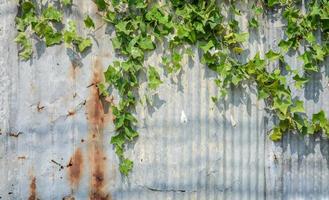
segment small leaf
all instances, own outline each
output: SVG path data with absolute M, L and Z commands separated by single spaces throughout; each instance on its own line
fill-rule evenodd
M 316 42 L 316 39 L 313 33 L 312 32 L 308 32 L 306 36 L 306 39 L 308 43 L 312 44 Z
M 105 0 L 95 0 L 95 4 L 97 5 L 99 11 L 104 11 L 106 8 L 107 7 L 106 4 Z
M 320 112 L 313 114 L 312 118 L 312 122 L 314 127 L 314 131 L 317 132 L 321 130 L 322 129 L 327 135 L 329 132 L 329 123 L 325 113 L 322 109 Z
M 84 20 L 84 23 L 87 28 L 93 28 L 94 30 L 95 26 L 95 25 L 93 21 L 89 15 L 87 15 Z
M 268 6 L 271 7 L 272 7 L 280 3 L 280 0 L 268 0 Z
M 315 51 L 315 58 L 320 61 L 323 61 L 324 60 L 324 56 L 326 55 L 325 51 L 323 51 L 322 47 L 319 45 L 313 45 L 312 47 Z
M 64 6 L 68 6 L 72 5 L 72 0 L 61 0 L 61 2 Z
M 46 46 L 51 46 L 56 44 L 60 44 L 62 41 L 63 36 L 62 33 L 58 32 L 53 32 L 55 33 L 46 34 L 45 37 L 46 42 Z
M 301 89 L 303 85 L 307 83 L 309 80 L 309 79 L 302 77 L 299 76 L 299 74 L 296 74 L 293 78 L 295 81 L 295 85 L 297 89 Z
M 291 104 L 291 101 L 289 100 L 283 100 L 276 98 L 274 98 L 273 108 L 277 109 L 283 113 L 285 116 L 287 113 L 288 109 Z
M 127 28 L 127 24 L 130 22 L 124 21 L 120 21 L 119 23 L 115 25 L 116 31 L 116 32 L 120 33 L 121 32 L 127 34 L 125 35 L 129 35 L 131 31 L 132 30 L 128 30 Z
M 153 50 L 155 47 L 153 43 L 151 38 L 149 37 L 143 37 L 139 42 L 139 47 L 140 45 L 141 49 L 146 50 Z
M 119 169 L 122 174 L 126 176 L 128 176 L 129 172 L 132 170 L 133 166 L 133 162 L 131 160 L 127 159 L 123 159 L 120 164 Z
M 91 39 L 87 38 L 88 39 L 84 39 L 78 44 L 78 48 L 80 52 L 82 52 L 86 49 L 92 46 L 92 42 Z
M 290 111 L 293 113 L 299 112 L 300 113 L 305 113 L 304 106 L 304 102 L 299 100 L 296 100 L 295 105 L 291 107 L 290 106 Z
M 255 15 L 260 15 L 264 12 L 263 8 L 256 5 L 254 5 L 253 4 L 252 9 Z
M 27 13 L 33 12 L 35 8 L 34 4 L 30 1 L 24 1 L 21 5 L 22 10 L 22 14 L 25 15 Z
M 59 22 L 61 21 L 62 17 L 63 17 L 61 12 L 53 7 L 54 6 L 50 6 L 44 10 L 43 13 L 43 17 L 48 20 Z
M 252 18 L 248 23 L 249 27 L 252 28 L 258 28 L 259 24 L 257 20 L 254 18 Z
M 239 47 L 234 47 L 233 50 L 235 53 L 239 54 L 243 52 L 245 50 L 243 48 Z
M 200 44 L 200 48 L 206 53 L 213 47 L 214 47 L 213 41 L 211 40 L 206 43 L 204 43 Z
M 249 33 L 244 33 L 236 34 L 235 32 L 234 36 L 235 34 L 235 40 L 237 43 L 241 43 L 247 41 L 249 37 Z
M 280 55 L 282 54 L 278 53 L 275 52 L 271 50 L 269 51 L 265 54 L 267 59 L 270 59 L 268 60 L 273 61 L 278 59 L 282 56 Z
M 148 85 L 151 90 L 155 90 L 156 89 L 160 86 L 159 85 L 163 83 L 160 78 L 160 76 L 156 69 L 154 68 L 156 67 L 149 66 L 148 71 Z
M 283 51 L 284 53 L 288 52 L 290 48 L 291 48 L 293 43 L 292 42 L 288 40 L 289 41 L 281 40 L 278 45 Z
M 276 128 L 273 129 L 270 134 L 270 139 L 273 141 L 280 141 L 282 138 L 282 133 L 280 129 L 276 127 Z
M 25 32 L 19 32 L 15 39 L 15 42 L 21 45 L 22 48 L 21 49 L 19 53 L 19 56 L 24 60 L 28 60 L 31 56 L 33 52 L 32 49 L 32 45 L 31 41 L 29 41 L 27 36 Z

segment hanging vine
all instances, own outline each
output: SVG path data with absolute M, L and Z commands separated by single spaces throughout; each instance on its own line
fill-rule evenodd
M 265 101 L 268 109 L 275 117 L 276 123 L 270 132 L 270 138 L 275 141 L 280 140 L 284 133 L 295 132 L 305 135 L 310 135 L 321 132 L 329 136 L 329 122 L 323 110 L 315 114 L 309 119 L 305 113 L 303 101 L 293 96 L 291 92 L 292 85 L 287 82 L 287 77 L 292 77 L 295 89 L 301 89 L 309 80 L 311 74 L 320 71 L 329 53 L 329 0 L 311 0 L 304 6 L 307 10 L 301 11 L 303 1 L 281 0 L 255 1 L 251 9 L 253 14 L 249 20 L 249 29 L 258 29 L 261 25 L 258 20 L 265 13 L 281 9 L 286 22 L 285 35 L 286 39 L 279 41 L 280 51 L 269 50 L 263 57 L 261 51 L 248 61 L 243 62 L 238 59 L 239 55 L 245 50 L 242 44 L 248 41 L 249 33 L 240 31 L 239 23 L 232 16 L 241 15 L 241 11 L 235 7 L 235 1 L 217 3 L 215 0 L 168 0 L 164 2 L 157 2 L 141 0 L 94 0 L 105 22 L 113 26 L 115 30 L 115 36 L 112 40 L 112 44 L 117 53 L 125 58 L 121 61 L 116 61 L 105 70 L 105 82 L 98 85 L 101 95 L 107 96 L 109 87 L 116 89 L 121 97 L 118 104 L 112 106 L 116 134 L 112 137 L 111 141 L 120 160 L 120 172 L 127 176 L 133 167 L 133 162 L 124 155 L 125 144 L 135 139 L 138 135 L 136 128 L 137 120 L 133 113 L 139 99 L 136 94 L 140 85 L 138 77 L 141 73 L 147 74 L 149 90 L 156 90 L 162 82 L 155 66 L 144 66 L 145 54 L 155 49 L 157 45 L 163 44 L 168 45 L 168 49 L 162 58 L 162 65 L 169 74 L 176 74 L 182 69 L 181 61 L 184 54 L 192 56 L 189 46 L 197 46 L 202 52 L 201 62 L 218 74 L 215 83 L 219 89 L 219 95 L 211 98 L 215 102 L 220 101 L 227 93 L 232 86 L 236 87 L 246 82 L 255 84 L 258 90 L 257 97 Z M 18 34 L 15 41 L 21 46 L 20 57 L 25 60 L 29 59 L 33 53 L 30 39 L 31 35 L 35 35 L 44 40 L 46 45 L 50 46 L 64 42 L 78 52 L 83 52 L 92 45 L 91 40 L 78 35 L 74 21 L 69 22 L 63 30 L 54 29 L 54 24 L 58 23 L 62 24 L 62 13 L 58 10 L 73 3 L 69 0 L 61 0 L 56 8 L 52 5 L 40 8 L 30 0 L 21 0 L 19 4 L 19 12 L 16 21 Z M 294 71 L 285 61 L 284 56 L 288 51 L 295 51 L 302 45 L 306 50 L 299 58 L 305 63 L 301 69 L 298 65 Z M 84 20 L 86 28 L 96 28 L 91 17 L 87 16 Z M 281 67 L 271 71 L 267 68 L 268 64 L 277 60 Z M 229 7 L 230 17 L 225 17 L 221 8 Z

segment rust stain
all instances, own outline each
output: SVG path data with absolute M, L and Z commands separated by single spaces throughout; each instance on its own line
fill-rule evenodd
M 31 179 L 30 186 L 30 195 L 28 199 L 29 200 L 36 200 L 38 199 L 37 196 L 36 188 L 37 190 L 36 181 L 36 177 L 33 176 Z
M 67 118 L 68 117 L 75 115 L 76 112 L 73 110 L 69 110 L 67 114 Z
M 106 160 L 102 159 L 106 156 L 104 151 L 103 142 L 103 130 L 107 122 L 112 119 L 112 115 L 107 102 L 100 98 L 99 91 L 96 84 L 100 83 L 104 79 L 103 74 L 103 68 L 101 63 L 97 58 L 94 60 L 93 67 L 94 65 L 93 72 L 92 83 L 89 88 L 90 94 L 86 104 L 87 113 L 87 119 L 89 124 L 88 147 L 88 157 L 90 165 L 90 173 L 91 177 L 90 184 L 90 189 L 89 200 L 111 200 L 111 196 L 109 192 L 106 191 L 107 181 L 107 175 L 106 173 L 107 169 Z
M 70 183 L 73 188 L 75 188 L 78 186 L 82 176 L 83 168 L 83 157 L 82 152 L 80 148 L 78 148 L 73 155 L 70 160 L 68 166 L 67 164 L 68 172 L 68 176 Z
M 75 200 L 75 197 L 74 197 L 70 195 L 68 196 L 66 196 L 61 199 L 63 200 Z
M 87 113 L 87 119 L 89 123 L 91 129 L 93 129 L 92 133 L 97 133 L 104 128 L 104 127 L 112 118 L 112 114 L 110 108 L 110 103 L 103 98 L 100 98 L 99 91 L 96 85 L 104 80 L 103 69 L 101 62 L 97 59 L 95 59 L 94 64 L 93 75 L 91 84 L 88 86 L 90 91 L 90 95 L 86 103 Z
M 16 158 L 19 160 L 24 160 L 28 157 L 24 156 L 20 156 Z
M 18 138 L 19 136 L 20 135 L 24 133 L 22 132 L 11 132 L 7 134 L 11 137 L 13 137 Z
M 38 102 L 37 107 L 37 111 L 40 112 L 45 108 L 45 106 L 41 106 L 41 104 L 42 103 Z

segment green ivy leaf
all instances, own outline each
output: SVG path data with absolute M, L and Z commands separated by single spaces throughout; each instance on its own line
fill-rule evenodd
M 261 15 L 264 11 L 262 7 L 255 5 L 253 5 L 252 8 L 253 13 L 256 15 Z
M 65 43 L 70 45 L 72 44 L 76 45 L 80 53 L 84 51 L 88 48 L 92 46 L 92 42 L 91 39 L 87 38 L 84 38 L 78 35 L 76 29 L 76 25 L 74 21 L 69 21 L 68 24 L 68 26 L 64 32 L 63 36 L 64 40 Z
M 281 100 L 283 99 L 274 98 L 273 108 L 277 109 L 283 113 L 285 116 L 287 113 L 288 109 L 291 104 L 291 101 L 289 99 Z
M 268 0 L 268 6 L 271 7 L 275 6 L 276 5 L 280 4 L 280 0 Z
M 155 47 L 153 43 L 151 38 L 149 37 L 144 37 L 140 39 L 139 43 L 138 43 L 141 49 L 146 50 L 153 50 Z
M 274 52 L 274 51 L 271 50 L 269 51 L 265 54 L 267 59 L 269 59 L 271 61 L 277 60 L 277 59 L 281 58 L 281 54 L 279 53 Z
M 130 22 L 126 21 L 120 21 L 119 23 L 115 25 L 116 31 L 116 32 L 121 33 L 121 32 L 127 34 L 125 35 L 129 35 L 131 31 L 132 30 L 128 30 L 127 28 L 127 24 Z
M 294 81 L 295 79 L 295 85 L 297 89 L 301 89 L 303 85 L 307 83 L 307 82 L 310 80 L 304 77 L 300 77 L 299 74 L 296 74 L 293 78 Z
M 52 21 L 60 22 L 62 20 L 62 16 L 63 17 L 61 12 L 53 7 L 54 6 L 50 6 L 44 10 L 42 16 L 43 14 L 44 19 Z
M 22 12 L 23 16 L 28 13 L 33 12 L 34 12 L 35 8 L 34 4 L 30 1 L 25 1 L 21 4 Z
M 282 139 L 282 135 L 283 135 L 280 129 L 276 127 L 276 128 L 273 129 L 270 134 L 270 139 L 273 141 L 280 141 Z
M 200 47 L 206 54 L 213 46 L 214 48 L 214 44 L 212 40 L 208 41 L 210 42 L 200 44 Z
M 304 102 L 299 100 L 296 100 L 295 103 L 295 105 L 291 107 L 290 108 L 291 113 L 298 113 L 296 112 L 301 113 L 305 113 L 304 106 Z
M 105 0 L 95 0 L 95 4 L 97 5 L 99 11 L 103 11 L 106 10 L 107 7 L 106 4 Z
M 293 43 L 289 40 L 285 41 L 286 40 L 281 40 L 278 45 L 283 51 L 284 53 L 288 52 L 290 48 L 291 48 Z
M 60 2 L 65 6 L 69 6 L 72 5 L 72 0 L 61 0 Z
M 240 43 L 245 42 L 247 41 L 249 37 L 249 33 L 239 33 L 241 34 L 234 33 L 235 43 Z
M 92 46 L 92 42 L 91 39 L 87 38 L 82 40 L 81 39 L 81 43 L 80 41 L 78 45 L 79 52 L 83 52 L 84 51 L 88 48 Z
M 15 42 L 21 45 L 22 49 L 20 50 L 19 55 L 23 60 L 28 60 L 31 56 L 33 52 L 32 49 L 32 43 L 29 41 L 27 36 L 25 32 L 19 32 L 15 39 Z
M 144 53 L 140 48 L 136 47 L 130 47 L 128 51 L 129 51 L 129 52 L 132 57 L 132 58 L 136 59 L 139 58 L 143 58 L 144 54 Z
M 252 28 L 258 28 L 259 24 L 257 20 L 255 19 L 257 18 L 252 18 L 248 23 L 249 27 Z
M 84 23 L 87 28 L 93 28 L 94 30 L 95 26 L 95 25 L 93 21 L 89 15 L 87 15 L 84 20 Z
M 238 54 L 242 53 L 244 50 L 243 48 L 239 47 L 235 47 L 233 48 L 233 52 L 234 52 Z
M 310 44 L 312 44 L 316 42 L 316 39 L 313 33 L 312 32 L 309 32 L 308 34 L 307 32 L 306 39 Z
M 46 34 L 45 37 L 46 46 L 51 46 L 56 44 L 60 44 L 62 41 L 63 37 L 62 33 L 58 32 L 51 32 L 53 33 Z
M 160 76 L 156 69 L 154 68 L 156 67 L 150 66 L 149 66 L 147 74 L 148 78 L 148 85 L 151 90 L 154 90 L 158 88 L 160 84 L 162 84 L 163 83 L 160 78 Z
M 320 60 L 318 61 L 323 61 L 324 59 L 324 57 L 326 54 L 322 47 L 319 45 L 313 45 L 312 47 L 315 51 L 315 59 Z
M 131 160 L 127 159 L 123 159 L 120 164 L 119 168 L 120 172 L 126 176 L 128 176 L 129 172 L 132 170 L 133 166 L 133 162 Z
M 329 123 L 325 113 L 322 109 L 320 112 L 313 114 L 312 118 L 313 126 L 315 127 L 314 130 L 316 132 L 320 131 L 321 129 L 325 131 L 327 134 L 329 131 Z

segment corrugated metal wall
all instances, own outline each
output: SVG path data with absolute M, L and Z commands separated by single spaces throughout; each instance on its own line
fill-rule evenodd
M 128 178 L 122 177 L 118 170 L 118 160 L 109 141 L 114 132 L 111 120 L 111 113 L 106 104 L 99 99 L 96 88 L 90 84 L 102 80 L 102 73 L 110 63 L 116 59 L 110 43 L 111 33 L 106 25 L 94 33 L 94 44 L 91 51 L 81 56 L 67 50 L 64 45 L 47 48 L 42 42 L 36 42 L 33 60 L 21 63 L 17 57 L 17 47 L 13 40 L 16 34 L 14 20 L 16 13 L 16 5 L 14 0 L 0 0 L 0 129 L 0 199 L 104 199 L 123 200 L 176 199 L 180 200 L 203 199 L 329 199 L 328 181 L 329 177 L 329 147 L 327 139 L 318 138 L 302 138 L 298 135 L 288 134 L 281 143 L 270 142 L 266 134 L 271 127 L 271 118 L 264 110 L 263 102 L 258 101 L 253 90 L 246 87 L 233 89 L 227 100 L 216 105 L 209 98 L 218 92 L 213 82 L 215 75 L 200 63 L 197 49 L 193 49 L 197 55 L 193 58 L 184 58 L 183 73 L 173 78 L 163 76 L 165 82 L 154 96 L 154 106 L 138 106 L 137 111 L 140 136 L 136 142 L 128 146 L 127 153 L 134 161 L 135 165 L 132 173 Z M 248 53 L 253 56 L 258 50 L 262 53 L 275 46 L 284 35 L 279 13 L 275 12 L 265 14 L 261 29 L 251 33 Z M 304 91 L 295 93 L 306 100 L 307 110 L 310 114 L 323 108 L 328 114 L 328 80 L 324 73 L 318 73 Z M 96 7 L 90 0 L 75 1 L 72 10 L 65 10 L 66 18 L 74 18 L 82 26 L 83 16 L 88 12 L 95 20 L 98 27 L 104 22 L 96 15 Z M 148 63 L 157 66 L 163 48 L 149 55 Z M 300 65 L 294 54 L 285 56 L 293 68 Z M 247 27 L 247 14 L 237 17 L 245 30 Z M 250 8 L 239 6 L 246 13 Z M 85 29 L 80 33 L 89 34 Z M 242 60 L 248 55 L 242 55 Z

